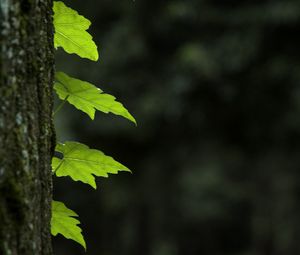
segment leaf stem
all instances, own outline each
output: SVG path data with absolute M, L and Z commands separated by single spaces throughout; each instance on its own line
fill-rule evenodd
M 55 116 L 62 108 L 66 102 L 69 96 L 70 95 L 66 96 L 66 97 L 59 105 L 54 111 L 53 116 Z
M 63 160 L 61 160 L 61 161 L 57 167 L 56 166 L 55 170 L 52 171 L 54 175 L 56 173 L 59 168 L 60 168 L 63 162 Z

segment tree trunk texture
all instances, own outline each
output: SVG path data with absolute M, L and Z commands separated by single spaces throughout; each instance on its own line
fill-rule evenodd
M 54 61 L 53 38 L 52 5 L 52 0 L 0 0 L 0 42 L 1 46 L 0 67 L 0 255 L 47 255 L 52 254 L 50 230 L 52 185 L 51 162 L 55 140 L 52 118 L 52 94 Z

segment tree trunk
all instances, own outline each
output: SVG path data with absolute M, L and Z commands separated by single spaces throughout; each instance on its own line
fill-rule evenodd
M 52 0 L 0 0 L 0 42 L 1 46 L 0 65 L 0 255 L 48 255 L 52 253 L 50 230 L 52 181 L 50 164 L 55 140 L 52 119 L 52 91 L 54 62 L 53 39 L 52 4 Z

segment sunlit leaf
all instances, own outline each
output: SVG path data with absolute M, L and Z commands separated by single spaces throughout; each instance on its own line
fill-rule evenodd
M 54 10 L 54 15 L 53 19 L 55 31 L 54 38 L 54 44 L 55 48 L 62 47 L 66 52 L 71 54 L 74 53 L 78 55 L 83 58 L 87 58 L 94 61 L 98 61 L 98 53 L 96 44 L 94 42 L 92 37 L 86 30 L 90 27 L 91 23 L 88 19 L 80 15 L 74 10 L 66 6 L 63 2 L 59 1 L 54 1 L 53 12 Z
M 86 249 L 86 245 L 85 241 L 81 232 L 82 232 L 81 228 L 77 226 L 81 222 L 75 218 L 73 217 L 78 217 L 78 215 L 73 211 L 67 208 L 64 204 L 64 203 L 57 201 L 52 201 L 52 208 L 51 229 L 51 234 L 55 236 L 58 234 L 61 234 L 68 239 L 71 239 L 77 242 L 81 245 Z
M 64 144 L 59 143 L 56 147 L 56 151 L 63 155 L 62 159 L 55 157 L 52 160 L 52 168 L 55 173 L 57 177 L 66 176 L 70 176 L 73 180 L 82 182 L 90 185 L 96 189 L 95 176 L 108 177 L 108 173 L 115 174 L 119 171 L 130 171 L 127 167 L 116 161 L 111 157 L 106 155 L 102 152 L 98 150 L 92 149 L 85 145 L 77 142 L 67 142 Z
M 88 114 L 92 120 L 94 119 L 95 111 L 96 109 L 105 113 L 111 113 L 122 116 L 135 123 L 136 125 L 136 122 L 134 118 L 128 111 L 120 102 L 116 101 L 114 96 L 105 93 L 101 90 L 92 84 L 78 79 L 73 78 L 62 72 L 57 72 L 55 76 L 55 81 L 54 88 L 60 99 L 65 100 L 66 98 L 68 102 L 73 105 L 78 109 Z

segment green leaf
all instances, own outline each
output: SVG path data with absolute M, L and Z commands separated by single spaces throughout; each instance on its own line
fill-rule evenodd
M 109 156 L 107 156 L 102 152 L 98 150 L 92 149 L 85 145 L 77 142 L 67 142 L 64 144 L 59 143 L 56 147 L 56 151 L 63 154 L 63 158 L 61 159 L 53 156 L 52 163 L 52 168 L 55 173 L 57 177 L 66 176 L 70 176 L 73 180 L 82 182 L 90 185 L 96 189 L 95 176 L 108 177 L 108 173 L 115 174 L 119 171 L 126 171 L 131 172 L 127 167 L 119 163 Z
M 54 44 L 55 48 L 62 47 L 66 52 L 70 54 L 74 53 L 78 55 L 83 58 L 87 58 L 94 61 L 98 61 L 98 53 L 96 44 L 94 42 L 92 37 L 86 30 L 90 27 L 91 23 L 88 19 L 80 15 L 74 10 L 66 6 L 63 2 L 59 1 L 54 1 L 53 12 L 54 10 L 54 15 L 53 19 L 55 31 L 54 38 Z
M 68 239 L 71 239 L 77 242 L 81 245 L 86 249 L 86 245 L 85 241 L 81 232 L 82 232 L 81 228 L 77 226 L 81 222 L 73 217 L 78 217 L 78 215 L 73 211 L 67 208 L 64 204 L 64 203 L 57 201 L 52 201 L 52 208 L 51 229 L 51 234 L 55 236 L 58 234 L 61 234 Z
M 68 102 L 73 105 L 78 109 L 88 114 L 92 120 L 94 118 L 96 109 L 105 113 L 111 113 L 122 116 L 135 123 L 136 125 L 136 122 L 134 118 L 128 111 L 120 102 L 116 101 L 114 96 L 105 93 L 101 90 L 92 84 L 88 82 L 82 81 L 78 79 L 73 78 L 62 72 L 57 72 L 55 76 L 56 81 L 54 85 L 54 88 L 60 99 L 65 100 L 66 98 Z

